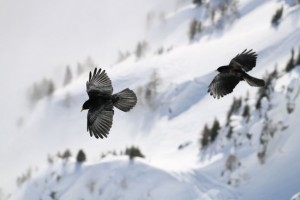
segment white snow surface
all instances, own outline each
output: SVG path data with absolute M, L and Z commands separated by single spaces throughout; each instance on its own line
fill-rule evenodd
M 42 99 L 27 116 L 24 126 L 15 132 L 15 136 L 2 146 L 0 154 L 3 179 L 1 183 L 6 185 L 11 195 L 9 199 L 41 199 L 45 200 L 90 199 L 131 199 L 218 200 L 274 200 L 297 199 L 300 191 L 300 163 L 298 153 L 300 149 L 299 119 L 300 113 L 299 83 L 300 71 L 299 66 L 290 72 L 285 74 L 273 83 L 275 89 L 270 102 L 263 98 L 261 113 L 255 110 L 257 88 L 252 88 L 242 81 L 232 93 L 217 101 L 207 94 L 207 86 L 216 74 L 215 69 L 219 66 L 229 63 L 231 58 L 245 49 L 254 49 L 258 54 L 257 66 L 249 74 L 258 77 L 263 77 L 266 71 L 271 72 L 276 64 L 279 71 L 283 70 L 290 55 L 290 51 L 294 47 L 296 56 L 300 45 L 300 6 L 286 1 L 264 0 L 240 0 L 238 6 L 240 15 L 236 20 L 222 28 L 217 28 L 212 32 L 204 33 L 197 42 L 190 44 L 187 38 L 188 25 L 194 17 L 202 18 L 199 9 L 189 3 L 182 3 L 173 1 L 175 10 L 168 10 L 163 28 L 158 22 L 150 27 L 146 35 L 149 43 L 156 47 L 162 45 L 167 48 L 173 44 L 173 49 L 161 55 L 148 54 L 138 61 L 132 56 L 120 63 L 104 68 L 111 79 L 115 93 L 127 87 L 137 92 L 139 102 L 132 111 L 125 113 L 115 109 L 114 122 L 108 138 L 99 141 L 90 137 L 86 130 L 86 113 L 80 113 L 81 105 L 87 98 L 85 83 L 88 77 L 88 73 L 83 74 L 66 87 L 58 88 L 52 96 Z M 227 113 L 234 97 L 245 96 L 248 91 L 249 95 L 248 105 L 251 109 L 251 116 L 248 122 L 241 116 L 242 111 L 232 116 L 230 122 L 236 134 L 232 140 L 226 139 L 226 129 L 222 128 L 216 141 L 205 151 L 200 151 L 199 141 L 205 123 L 211 125 L 216 117 L 224 128 Z M 282 131 L 278 130 L 268 144 L 266 161 L 262 164 L 256 156 L 260 149 L 260 137 L 263 127 L 262 114 L 271 118 L 273 124 L 280 125 Z M 121 151 L 132 145 L 138 146 L 145 156 L 131 161 L 125 156 L 109 156 L 100 160 L 101 153 L 113 150 Z M 52 166 L 46 162 L 48 153 L 52 155 L 69 148 L 74 156 L 67 162 L 57 159 Z M 158 77 L 157 91 L 150 100 L 143 99 L 143 95 L 154 72 Z M 12 187 L 15 178 L 23 173 L 29 167 L 33 169 L 31 178 L 19 187 Z M 270 22 L 272 16 L 282 4 L 284 8 L 284 14 L 278 27 L 272 27 Z M 234 155 L 241 164 L 235 171 L 226 171 L 225 166 L 230 155 Z M 74 157 L 79 149 L 83 149 L 87 156 L 87 162 L 81 165 L 75 162 Z M 69 108 L 64 105 L 66 94 L 70 94 L 71 100 Z M 286 107 L 289 102 L 295 105 L 293 112 L 289 114 Z M 18 158 L 14 160 L 6 158 L 8 151 L 11 158 Z M 246 139 L 247 132 L 252 135 L 251 139 Z M 234 146 L 233 143 L 242 143 L 241 147 Z M 220 174 L 225 170 L 224 177 Z

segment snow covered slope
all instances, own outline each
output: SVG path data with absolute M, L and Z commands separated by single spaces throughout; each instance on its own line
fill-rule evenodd
M 83 167 L 78 164 L 67 164 L 61 163 L 58 165 L 50 167 L 42 177 L 33 181 L 31 185 L 25 188 L 24 195 L 27 199 L 35 199 L 40 196 L 43 199 L 51 199 L 48 197 L 53 196 L 53 199 L 107 199 L 174 199 L 178 198 L 183 199 L 194 199 L 198 197 L 191 183 L 180 181 L 170 174 L 157 168 L 154 168 L 140 161 L 129 162 L 123 157 L 107 162 L 100 162 L 102 163 Z M 62 177 L 59 181 L 57 179 L 58 175 Z M 156 187 L 158 183 L 160 187 Z
M 149 40 L 158 48 L 160 43 L 167 47 L 174 45 L 172 50 L 160 55 L 149 53 L 143 58 L 138 60 L 133 56 L 111 67 L 104 67 L 112 81 L 115 93 L 127 87 L 137 91 L 139 103 L 131 112 L 126 113 L 116 110 L 113 125 L 108 138 L 101 140 L 91 139 L 86 131 L 86 113 L 79 113 L 82 104 L 87 98 L 85 91 L 85 83 L 88 77 L 86 73 L 66 87 L 56 90 L 52 96 L 41 100 L 30 115 L 19 133 L 18 139 L 11 142 L 8 146 L 12 156 L 20 155 L 16 164 L 3 162 L 5 168 L 19 173 L 29 167 L 38 167 L 37 172 L 33 172 L 32 178 L 24 183 L 12 194 L 11 199 L 107 199 L 202 199 L 206 200 L 223 199 L 264 199 L 289 199 L 300 190 L 300 164 L 297 160 L 300 137 L 297 133 L 300 105 L 296 90 L 299 90 L 299 67 L 288 73 L 282 73 L 292 49 L 300 47 L 300 6 L 296 5 L 291 7 L 283 1 L 241 0 L 238 5 L 239 17 L 222 27 L 207 22 L 207 28 L 196 43 L 189 44 L 187 34 L 189 23 L 193 18 L 206 19 L 201 13 L 201 9 L 189 4 L 181 5 L 179 9 L 166 15 L 164 29 L 154 24 L 148 33 Z M 215 74 L 216 68 L 229 62 L 231 58 L 247 48 L 253 48 L 258 54 L 257 66 L 249 74 L 262 78 L 266 71 L 271 72 L 277 63 L 278 69 L 282 75 L 272 81 L 271 101 L 266 97 L 261 99 L 261 109 L 254 109 L 257 101 L 257 88 L 252 88 L 245 83 L 240 83 L 235 89 L 233 93 L 217 101 L 207 94 L 207 87 Z M 73 152 L 83 148 L 87 155 L 88 163 L 80 166 L 73 161 L 61 164 L 59 160 L 52 166 L 48 166 L 46 159 L 47 154 L 53 154 L 68 148 Z M 211 125 L 216 117 L 222 122 L 217 139 L 204 150 L 200 150 L 198 140 L 205 124 Z M 99 161 L 100 153 L 112 150 L 121 151 L 131 144 L 138 146 L 145 155 L 145 159 L 138 159 L 132 162 L 123 156 L 110 157 Z M 234 97 L 246 96 L 247 91 L 250 99 L 242 101 L 242 106 L 231 116 L 229 126 L 226 125 L 227 113 Z M 278 27 L 271 26 L 271 17 L 282 4 L 284 8 L 284 14 Z M 246 104 L 250 106 L 251 117 L 247 120 L 242 116 Z M 277 125 L 272 136 L 262 134 L 271 129 L 267 125 Z M 292 113 L 288 113 L 286 106 L 291 104 L 296 105 Z M 70 94 L 70 106 L 66 107 L 66 94 Z M 234 130 L 231 138 L 227 137 L 230 125 Z M 266 155 L 262 161 L 258 155 L 263 151 Z M 266 120 L 266 116 L 271 119 L 272 123 Z M 57 183 L 58 174 L 61 178 Z

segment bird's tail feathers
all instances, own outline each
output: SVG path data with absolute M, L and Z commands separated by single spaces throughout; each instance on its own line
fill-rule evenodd
M 265 82 L 264 80 L 253 77 L 247 74 L 244 75 L 244 80 L 251 86 L 257 87 L 261 87 L 265 86 Z
M 125 112 L 127 112 L 133 108 L 136 104 L 137 102 L 137 98 L 135 93 L 131 90 L 127 88 L 120 92 L 113 95 L 113 105 L 119 109 Z

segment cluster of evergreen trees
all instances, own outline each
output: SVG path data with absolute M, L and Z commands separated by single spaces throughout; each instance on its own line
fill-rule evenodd
M 43 79 L 42 81 L 34 83 L 30 89 L 28 91 L 28 98 L 30 103 L 33 104 L 34 104 L 41 99 L 46 96 L 50 96 L 54 92 L 55 88 L 53 81 L 49 79 Z
M 294 49 L 291 50 L 291 57 L 288 61 L 285 69 L 287 73 L 288 72 L 291 71 L 293 69 L 297 66 L 300 65 L 300 46 L 299 48 L 298 55 L 295 57 L 294 53 L 295 54 Z
M 134 53 L 137 59 L 139 59 L 145 56 L 146 53 L 149 47 L 148 43 L 145 41 L 142 41 L 138 42 Z
M 196 40 L 199 35 L 202 31 L 202 25 L 201 21 L 199 21 L 196 19 L 195 19 L 191 21 L 189 31 L 189 38 L 190 42 L 192 42 Z
M 209 16 L 210 23 L 212 24 L 212 27 L 223 27 L 226 22 L 231 21 L 235 19 L 239 16 L 237 7 L 238 1 L 239 0 L 228 0 L 224 1 L 214 0 L 207 1 L 209 0 L 193 0 L 193 3 L 198 7 L 202 7 L 201 12 L 205 12 L 206 14 L 205 15 Z M 198 39 L 202 31 L 210 28 L 208 27 L 204 27 L 205 22 L 204 22 L 196 18 L 191 21 L 189 28 L 188 35 L 190 42 L 192 42 Z
M 129 159 L 132 160 L 136 157 L 140 157 L 143 158 L 145 157 L 142 153 L 138 147 L 132 146 L 130 147 L 125 149 L 125 155 L 128 155 Z
M 158 105 L 157 99 L 158 93 L 158 89 L 161 82 L 162 81 L 157 71 L 155 69 L 150 76 L 150 78 L 148 82 L 144 85 L 138 87 L 136 91 L 139 101 L 139 104 L 148 106 L 152 109 L 156 109 Z
M 47 161 L 49 165 L 53 165 L 58 159 L 62 160 L 63 165 L 61 166 L 65 167 L 72 155 L 71 151 L 68 149 L 67 149 L 62 153 L 58 152 L 57 155 L 53 156 L 49 155 L 48 154 Z M 16 182 L 18 187 L 20 187 L 26 182 L 31 179 L 34 171 L 33 172 L 32 168 L 29 168 L 25 173 L 18 177 L 17 176 Z M 49 177 L 46 177 L 44 181 L 46 184 L 51 179 L 57 181 L 55 182 L 59 182 L 61 179 L 61 172 L 54 170 L 49 174 Z M 76 163 L 81 164 L 86 161 L 86 156 L 83 150 L 81 149 L 80 149 L 77 154 L 76 159 Z M 56 199 L 56 193 L 55 191 L 51 191 L 50 194 L 49 194 L 52 199 Z M 38 169 L 34 170 L 37 171 L 37 170 Z M 81 165 L 76 165 L 79 166 Z
M 211 128 L 210 129 L 206 123 L 204 127 L 204 128 L 201 135 L 203 135 L 202 136 L 199 142 L 202 149 L 204 149 L 210 144 L 214 142 L 218 135 L 218 132 L 220 128 L 220 124 L 218 120 L 216 119 L 215 119 Z
M 58 152 L 55 156 L 48 155 L 47 160 L 50 165 L 54 164 L 56 158 L 58 158 L 64 160 L 66 162 L 70 161 L 69 160 L 72 156 L 71 150 L 67 149 L 62 153 Z M 80 149 L 77 154 L 76 158 L 76 162 L 78 163 L 82 163 L 86 161 L 86 156 L 83 150 L 81 149 Z
M 25 173 L 18 177 L 17 176 L 16 182 L 18 187 L 22 186 L 22 184 L 23 184 L 31 178 L 32 174 L 32 170 L 30 167 Z
M 115 150 L 113 151 L 109 151 L 105 153 L 103 153 L 101 154 L 101 158 L 104 158 L 109 155 L 117 156 L 119 155 L 123 156 L 121 155 L 126 155 L 128 156 L 130 160 L 132 160 L 136 157 L 146 158 L 144 157 L 146 156 L 144 156 L 139 148 L 134 146 L 130 146 L 132 147 L 126 147 L 124 151 L 120 151 L 118 154 Z
M 41 99 L 45 97 L 50 96 L 52 95 L 56 88 L 55 84 L 53 80 L 49 78 L 44 78 L 40 81 L 34 82 L 29 88 L 27 93 L 27 97 L 30 104 L 30 105 L 34 105 Z M 88 57 L 83 64 L 81 63 L 77 63 L 77 76 L 79 76 L 84 72 L 89 69 L 93 69 L 96 65 L 92 59 L 91 57 Z M 73 73 L 71 68 L 68 64 L 65 69 L 65 73 L 62 85 L 65 87 L 66 86 L 71 83 L 74 77 L 74 73 Z M 70 94 L 66 94 L 66 101 L 65 103 L 68 107 L 70 98 Z
M 287 86 L 282 88 L 282 92 L 276 92 L 275 89 L 276 80 L 280 77 L 294 69 L 295 67 L 300 66 L 300 48 L 296 59 L 294 50 L 291 51 L 291 57 L 288 61 L 286 67 L 279 73 L 276 66 L 273 71 L 265 75 L 264 79 L 266 83 L 265 87 L 258 88 L 256 99 L 254 103 L 255 107 L 250 107 L 248 103 L 249 93 L 244 99 L 240 98 L 234 99 L 228 111 L 226 123 L 221 128 L 216 118 L 211 128 L 209 128 L 206 123 L 203 130 L 201 133 L 201 137 L 199 143 L 201 149 L 206 149 L 209 145 L 213 143 L 221 132 L 226 136 L 227 140 L 233 139 L 233 144 L 237 147 L 245 141 L 241 138 L 245 136 L 251 141 L 252 135 L 247 131 L 247 127 L 256 122 L 255 120 L 261 120 L 262 124 L 262 128 L 259 138 L 260 147 L 257 153 L 257 157 L 261 163 L 265 162 L 269 144 L 272 138 L 277 134 L 288 128 L 283 121 L 274 120 L 270 116 L 268 112 L 275 108 L 274 106 L 274 95 L 285 95 L 287 106 L 287 113 L 290 114 L 293 112 L 295 105 L 295 99 L 300 95 L 300 85 L 298 80 L 291 80 L 291 83 Z M 231 117 L 234 115 L 240 116 L 237 118 L 239 124 L 245 129 L 241 130 L 240 128 L 235 130 L 236 123 L 238 122 L 232 123 L 232 119 L 237 120 Z M 252 115 L 257 115 L 258 113 L 259 119 L 252 118 Z M 242 143 L 238 141 L 243 141 Z
M 133 52 L 125 51 L 119 51 L 118 54 L 117 61 L 115 62 L 119 63 L 125 60 L 132 55 L 134 55 L 136 59 L 137 60 L 138 60 L 144 57 L 148 51 L 149 49 L 149 45 L 147 41 L 143 40 L 138 42 L 137 43 L 135 49 Z
M 230 124 L 231 120 L 231 117 L 234 115 L 241 114 L 247 122 L 250 118 L 250 108 L 248 104 L 247 103 L 247 99 L 248 97 L 244 98 L 246 99 L 244 103 L 243 102 L 242 98 L 234 98 L 232 103 L 227 113 L 226 121 L 225 125 L 227 128 L 227 132 L 226 136 L 229 140 L 232 136 L 234 127 Z M 201 133 L 201 137 L 199 141 L 199 145 L 202 150 L 205 149 L 211 144 L 215 141 L 219 134 L 221 128 L 222 128 L 218 120 L 216 119 L 215 119 L 211 128 L 210 129 L 206 123 Z

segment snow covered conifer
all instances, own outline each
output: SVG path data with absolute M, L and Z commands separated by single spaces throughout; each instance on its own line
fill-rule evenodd
M 210 136 L 211 134 L 211 143 L 215 141 L 216 137 L 218 136 L 218 132 L 220 128 L 220 124 L 218 120 L 216 118 L 213 123 L 213 127 L 212 125 Z
M 241 98 L 235 99 L 237 98 L 234 98 L 230 108 L 227 114 L 227 121 L 226 125 L 229 125 L 230 119 L 230 118 L 232 115 L 233 114 L 237 113 L 240 108 L 242 104 L 242 100 Z
M 199 21 L 195 19 L 191 21 L 189 29 L 189 38 L 190 42 L 193 42 L 196 38 L 198 34 L 202 31 L 202 25 L 201 21 Z
M 131 160 L 132 160 L 136 157 L 140 157 L 143 158 L 145 157 L 141 152 L 139 148 L 137 147 L 131 146 L 133 147 L 127 148 L 126 147 L 125 154 L 126 155 L 128 155 L 130 159 Z
M 243 113 L 242 116 L 247 120 L 245 121 L 249 121 L 250 115 L 250 108 L 248 104 L 247 103 L 244 107 Z
M 278 78 L 278 72 L 276 67 L 273 72 L 269 74 L 266 75 L 266 78 L 264 78 L 265 82 L 266 82 L 265 87 L 263 87 L 259 88 L 258 92 L 258 96 L 256 104 L 256 109 L 260 109 L 261 107 L 261 101 L 265 96 L 268 100 L 270 95 L 270 94 L 274 89 L 272 84 L 273 80 Z
M 135 54 L 137 59 L 139 59 L 145 56 L 146 52 L 148 48 L 148 43 L 145 41 L 141 41 L 139 42 L 138 42 L 136 47 Z
M 300 47 L 299 49 L 297 59 L 295 61 L 295 66 L 300 65 Z
M 80 149 L 77 155 L 77 158 L 76 159 L 78 163 L 82 163 L 86 161 L 86 156 L 84 152 L 82 152 L 84 151 Z
M 199 6 L 203 4 L 203 0 L 192 0 L 194 1 L 192 2 L 198 6 Z
M 283 5 L 281 8 L 277 9 L 274 15 L 273 16 L 271 21 L 272 25 L 277 26 L 279 25 L 279 22 L 282 16 L 283 12 Z
M 70 150 L 68 149 L 64 150 L 66 151 L 61 155 L 61 158 L 67 161 L 69 160 L 69 159 L 72 155 Z
M 201 134 L 202 136 L 200 140 L 199 139 L 199 143 L 202 149 L 206 148 L 209 144 L 210 142 L 210 131 L 206 123 L 204 127 L 204 128 Z
M 34 105 L 36 102 L 43 98 L 43 97 L 52 95 L 55 89 L 55 86 L 52 80 L 44 78 L 40 82 L 36 82 L 29 88 L 28 93 L 28 97 L 30 104 Z
M 289 72 L 290 71 L 295 67 L 294 62 L 294 49 L 292 49 L 291 52 L 291 57 L 288 62 L 286 66 L 286 72 Z

